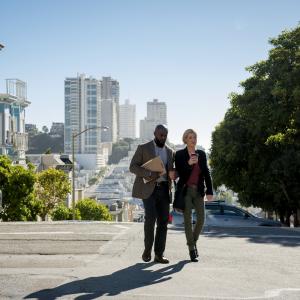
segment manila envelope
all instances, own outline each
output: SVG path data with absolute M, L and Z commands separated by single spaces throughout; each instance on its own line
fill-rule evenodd
M 166 172 L 166 171 L 165 167 L 160 157 L 158 156 L 148 161 L 141 166 L 142 167 L 150 171 L 157 172 L 161 173 L 160 174 L 160 175 L 164 175 Z M 144 184 L 152 180 L 148 180 L 144 179 Z

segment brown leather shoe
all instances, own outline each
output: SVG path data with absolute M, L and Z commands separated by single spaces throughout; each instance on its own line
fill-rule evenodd
M 151 261 L 151 252 L 149 252 L 145 250 L 144 251 L 142 255 L 142 258 L 144 262 L 148 262 Z
M 158 263 L 164 264 L 168 264 L 169 262 L 169 260 L 165 257 L 162 255 L 155 255 L 154 261 Z

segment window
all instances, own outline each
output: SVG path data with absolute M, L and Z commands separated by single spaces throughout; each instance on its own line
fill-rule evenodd
M 237 209 L 228 207 L 223 207 L 222 211 L 223 215 L 230 216 L 240 217 L 244 217 L 244 213 L 241 211 Z
M 205 208 L 207 214 L 214 215 L 221 215 L 221 207 L 218 205 L 206 205 Z

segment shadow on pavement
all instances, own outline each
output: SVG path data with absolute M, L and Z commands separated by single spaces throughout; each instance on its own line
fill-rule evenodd
M 209 238 L 228 238 L 232 237 L 241 238 L 247 239 L 247 241 L 252 243 L 269 244 L 279 244 L 286 247 L 295 247 L 300 246 L 300 231 L 288 228 L 268 227 L 225 227 L 205 226 L 202 234 Z M 168 230 L 178 231 L 182 231 L 184 235 L 184 226 L 170 226 Z
M 38 291 L 26 296 L 24 299 L 28 299 L 33 298 L 42 300 L 53 300 L 68 295 L 74 295 L 72 299 L 83 300 L 95 299 L 104 295 L 109 296 L 114 296 L 126 291 L 149 285 L 160 283 L 172 279 L 171 275 L 182 270 L 185 264 L 189 262 L 187 259 L 176 264 L 166 266 L 157 270 L 148 270 L 146 269 L 154 265 L 154 263 L 139 263 L 124 269 L 115 272 L 109 275 L 94 277 L 90 277 L 85 279 L 69 282 L 51 289 L 46 289 Z M 75 294 L 81 294 L 76 297 Z

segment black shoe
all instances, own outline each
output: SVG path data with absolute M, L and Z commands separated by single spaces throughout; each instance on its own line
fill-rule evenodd
M 151 261 L 151 252 L 144 250 L 143 255 L 142 253 L 142 258 L 144 262 L 148 262 Z
M 198 262 L 196 251 L 195 249 L 189 251 L 191 261 L 194 262 Z
M 155 255 L 154 261 L 158 263 L 164 264 L 168 264 L 169 262 L 169 260 L 162 255 Z

